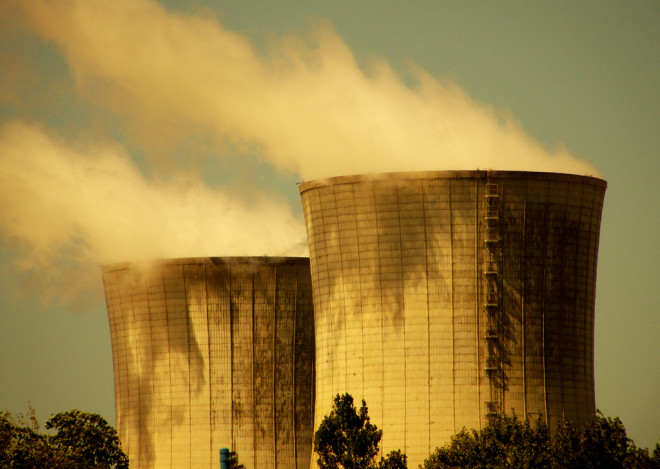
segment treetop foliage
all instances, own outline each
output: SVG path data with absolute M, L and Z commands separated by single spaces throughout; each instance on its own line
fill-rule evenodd
M 337 395 L 334 399 L 334 403 L 330 415 L 325 417 L 314 436 L 314 450 L 319 456 L 317 463 L 321 469 L 372 469 L 373 461 L 378 452 L 378 446 L 383 432 L 371 424 L 365 401 L 363 401 L 358 413 L 355 409 L 352 396 L 345 394 L 343 396 Z
M 628 437 L 620 419 L 605 417 L 598 411 L 589 423 L 579 428 L 568 420 L 561 421 L 553 432 L 541 418 L 533 422 L 520 419 L 516 416 L 498 415 L 490 419 L 488 425 L 480 430 L 463 430 L 452 437 L 450 442 L 434 451 L 419 469 L 447 469 L 451 468 L 482 469 L 602 469 L 660 469 L 660 441 L 651 455 L 647 450 L 636 447 Z M 314 436 L 314 450 L 319 456 L 317 461 L 320 469 L 407 469 L 406 455 L 400 451 L 393 451 L 385 457 L 376 462 L 382 431 L 370 422 L 365 400 L 359 410 L 355 409 L 352 397 L 348 394 L 335 396 L 331 413 L 324 418 Z
M 468 468 L 539 468 L 562 469 L 594 469 L 598 468 L 643 469 L 660 468 L 660 442 L 651 457 L 646 450 L 635 447 L 634 443 L 626 435 L 625 428 L 619 419 L 606 418 L 599 411 L 585 427 L 579 430 L 572 422 L 563 420 L 553 434 L 543 420 L 538 420 L 532 424 L 528 420 L 522 421 L 515 416 L 500 415 L 495 417 L 480 431 L 464 429 L 453 437 L 449 443 L 435 451 L 422 465 L 424 469 Z
M 363 399 L 359 412 L 354 406 L 353 397 L 349 394 L 335 396 L 331 413 L 324 418 L 314 436 L 314 450 L 318 455 L 317 463 L 321 469 L 407 469 L 406 456 L 400 450 L 391 452 L 386 458 L 381 458 L 380 462 L 376 462 L 382 431 L 370 422 L 366 403 Z
M 24 468 L 81 469 L 86 468 L 105 469 L 113 468 L 128 469 L 128 458 L 122 450 L 116 431 L 100 415 L 74 410 L 52 415 L 45 425 L 46 429 L 56 430 L 55 434 L 39 434 L 39 425 L 30 406 L 27 419 L 23 416 L 15 418 L 7 411 L 0 412 L 0 468 Z

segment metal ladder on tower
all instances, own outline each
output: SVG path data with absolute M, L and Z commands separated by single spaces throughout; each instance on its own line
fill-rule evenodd
M 498 184 L 487 181 L 485 186 L 484 219 L 486 230 L 484 241 L 484 259 L 483 272 L 485 287 L 485 296 L 483 304 L 487 320 L 484 338 L 487 345 L 487 355 L 485 359 L 485 371 L 490 383 L 490 397 L 486 403 L 486 417 L 492 417 L 502 412 L 503 395 L 502 382 L 502 366 L 500 354 L 501 314 L 502 314 L 500 288 L 501 245 L 500 232 L 500 189 Z

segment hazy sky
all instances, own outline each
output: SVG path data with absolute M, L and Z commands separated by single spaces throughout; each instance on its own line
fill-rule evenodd
M 510 169 L 566 172 L 602 176 L 609 182 L 601 232 L 596 313 L 596 403 L 606 415 L 619 416 L 638 445 L 653 447 L 660 436 L 660 354 L 658 222 L 660 191 L 655 180 L 660 167 L 660 4 L 653 1 L 549 2 L 240 1 L 70 1 L 60 2 L 4 0 L 0 7 L 0 408 L 20 412 L 31 402 L 43 422 L 49 413 L 76 408 L 100 413 L 114 423 L 112 357 L 99 265 L 155 257 L 306 254 L 304 226 L 296 182 L 315 178 L 364 172 L 436 169 Z

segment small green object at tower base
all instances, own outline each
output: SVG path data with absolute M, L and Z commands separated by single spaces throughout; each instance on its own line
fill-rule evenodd
M 219 452 L 220 454 L 220 469 L 229 469 L 230 460 L 230 456 L 229 449 L 227 448 L 220 448 Z

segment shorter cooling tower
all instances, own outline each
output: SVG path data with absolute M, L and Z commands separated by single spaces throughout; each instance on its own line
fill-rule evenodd
M 122 264 L 103 267 L 103 276 L 111 334 L 114 369 L 117 428 L 122 444 L 130 459 L 131 468 L 186 468 L 219 467 L 219 448 L 227 447 L 236 452 L 240 463 L 246 468 L 308 468 L 312 450 L 314 387 L 314 332 L 309 260 L 305 258 L 241 258 L 199 258 L 164 260 L 149 265 Z
M 383 430 L 381 452 L 400 449 L 407 453 L 410 467 L 415 467 L 463 427 L 482 428 L 490 415 L 505 412 L 533 418 L 541 416 L 553 427 L 562 416 L 581 423 L 594 413 L 593 338 L 596 270 L 601 213 L 606 183 L 599 179 L 574 175 L 504 171 L 449 171 L 352 176 L 305 182 L 300 187 L 308 235 L 315 306 L 316 344 L 316 426 L 330 411 L 334 394 L 347 392 L 367 402 L 372 422 Z

